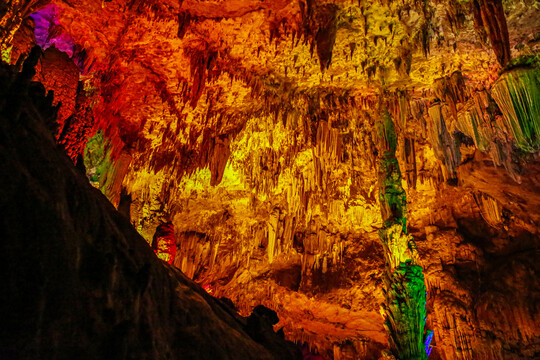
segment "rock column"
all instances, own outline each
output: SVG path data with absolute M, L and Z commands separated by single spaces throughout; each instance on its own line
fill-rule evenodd
M 379 169 L 378 174 L 379 192 L 383 226 L 379 233 L 380 238 L 384 248 L 386 268 L 384 279 L 385 302 L 383 309 L 385 321 L 384 325 L 388 333 L 391 354 L 387 354 L 386 358 L 394 358 L 402 360 L 418 360 L 427 359 L 427 349 L 426 339 L 431 338 L 431 332 L 425 330 L 426 314 L 426 291 L 422 267 L 416 264 L 417 252 L 413 238 L 407 234 L 406 214 L 407 210 L 406 194 L 401 184 L 402 180 L 398 162 L 395 155 L 397 140 L 393 122 L 389 113 L 384 111 L 377 121 L 377 131 L 379 147 Z

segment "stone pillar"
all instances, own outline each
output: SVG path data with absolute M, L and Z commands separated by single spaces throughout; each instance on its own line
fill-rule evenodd
M 387 354 L 386 358 L 394 357 L 400 360 L 418 360 L 427 359 L 426 346 L 425 341 L 431 333 L 425 329 L 426 313 L 426 292 L 422 267 L 416 264 L 417 252 L 413 238 L 407 234 L 406 214 L 407 210 L 406 194 L 401 184 L 402 180 L 398 162 L 395 155 L 397 140 L 393 122 L 389 113 L 385 110 L 380 116 L 376 125 L 379 147 L 379 167 L 378 176 L 380 203 L 383 222 L 383 226 L 379 234 L 384 249 L 386 264 L 384 279 L 385 304 L 383 306 L 385 321 L 384 325 L 388 333 L 391 354 Z

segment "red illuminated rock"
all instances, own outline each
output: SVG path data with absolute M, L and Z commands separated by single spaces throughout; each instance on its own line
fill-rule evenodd
M 177 249 L 175 236 L 174 232 L 174 228 L 173 224 L 169 222 L 169 223 L 162 224 L 157 227 L 152 244 L 152 247 L 158 258 L 168 263 L 168 264 L 172 264 L 174 261 Z

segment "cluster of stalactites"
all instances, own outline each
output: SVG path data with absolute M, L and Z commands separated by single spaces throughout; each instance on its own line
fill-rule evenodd
M 429 134 L 430 142 L 434 150 L 436 156 L 445 165 L 442 168 L 445 180 L 456 178 L 456 170 L 460 163 L 461 157 L 459 145 L 452 135 L 449 133 L 445 119 L 444 108 L 438 103 L 429 108 L 429 114 L 432 121 L 429 128 Z
M 474 198 L 480 210 L 481 214 L 485 221 L 493 227 L 496 228 L 500 225 L 503 220 L 503 209 L 501 203 L 494 198 L 486 194 L 479 192 L 480 193 L 474 194 Z
M 11 59 L 11 53 L 13 46 L 13 39 L 17 31 L 26 17 L 31 13 L 33 8 L 40 2 L 35 0 L 31 1 L 15 0 L 8 2 L 3 2 L 2 9 L 3 10 L 0 16 L 0 51 L 2 60 L 9 63 Z
M 195 278 L 199 273 L 201 269 L 205 267 L 212 271 L 215 263 L 219 246 L 219 242 L 205 234 L 191 231 L 179 233 L 179 246 L 177 255 L 174 261 L 174 265 L 190 278 Z
M 513 136 L 518 147 L 522 150 L 528 152 L 533 152 L 538 151 L 540 144 L 540 71 L 536 68 L 529 69 L 525 68 L 518 68 L 503 74 L 495 83 L 492 90 L 492 95 L 502 113 L 501 125 Z
M 441 79 L 434 84 L 434 90 L 440 100 L 429 108 L 427 120 L 430 141 L 436 156 L 443 165 L 443 173 L 446 179 L 454 178 L 456 169 L 461 161 L 460 145 L 475 146 L 478 150 L 489 153 L 496 166 L 504 166 L 515 180 L 520 181 L 513 162 L 516 153 L 536 153 L 540 147 L 540 73 L 537 67 L 531 64 L 510 69 L 503 73 L 489 90 L 468 91 L 462 75 L 454 74 L 450 77 Z

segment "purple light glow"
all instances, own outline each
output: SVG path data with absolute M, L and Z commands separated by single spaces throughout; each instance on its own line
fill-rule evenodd
M 54 4 L 49 4 L 40 10 L 30 15 L 35 23 L 35 36 L 37 44 L 44 50 L 53 45 L 59 50 L 66 53 L 69 57 L 73 57 L 75 47 L 73 39 L 67 34 L 63 33 L 63 29 L 59 21 L 59 16 L 60 8 Z
M 433 331 L 428 330 L 426 334 L 425 345 L 425 350 L 428 358 L 430 356 L 432 349 L 432 347 L 430 346 L 434 333 Z

